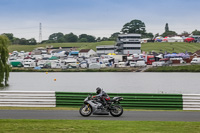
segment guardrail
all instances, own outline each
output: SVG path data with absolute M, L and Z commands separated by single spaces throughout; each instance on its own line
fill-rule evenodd
M 121 104 L 124 108 L 131 109 L 153 109 L 176 110 L 182 110 L 183 106 L 182 101 L 182 94 L 149 94 L 131 93 L 108 93 L 111 98 L 117 96 L 121 96 L 125 99 L 122 101 L 121 100 Z M 85 93 L 67 92 L 56 92 L 56 106 L 59 107 L 80 107 L 83 103 L 84 98 L 86 98 L 89 93 Z
M 88 93 L 76 92 L 66 92 L 44 91 L 0 91 L 0 106 L 24 107 L 79 107 L 83 104 L 83 100 L 88 96 L 89 92 Z M 115 97 L 116 96 L 121 96 L 124 98 L 122 102 L 121 100 L 121 104 L 124 108 L 131 109 L 147 109 L 168 110 L 200 110 L 200 94 L 162 94 L 130 93 L 108 93 L 111 98 Z M 94 92 L 93 95 L 95 95 Z
M 56 102 L 55 91 L 11 91 L 0 91 L 0 106 L 4 106 L 21 107 L 56 107 Z
M 183 110 L 200 110 L 200 94 L 184 94 L 182 95 L 183 101 Z

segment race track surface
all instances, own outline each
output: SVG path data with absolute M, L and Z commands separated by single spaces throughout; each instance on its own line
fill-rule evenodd
M 92 115 L 89 117 L 82 117 L 79 113 L 79 111 L 59 110 L 0 110 L 0 119 L 56 119 L 75 120 L 115 120 L 134 121 L 200 121 L 200 112 L 186 111 L 124 111 L 124 114 L 120 117 L 112 117 L 111 115 L 103 116 Z

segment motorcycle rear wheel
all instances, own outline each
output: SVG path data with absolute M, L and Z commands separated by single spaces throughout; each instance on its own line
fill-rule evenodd
M 118 117 L 122 115 L 123 113 L 123 108 L 119 105 L 115 105 L 111 107 L 113 108 L 110 110 L 110 114 L 114 117 Z
M 79 112 L 82 116 L 87 117 L 91 115 L 92 113 L 92 109 L 90 105 L 89 106 L 85 104 L 80 108 Z

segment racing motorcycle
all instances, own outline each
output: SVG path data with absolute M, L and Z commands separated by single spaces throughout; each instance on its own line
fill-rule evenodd
M 97 115 L 109 115 L 109 113 L 114 117 L 118 117 L 122 115 L 123 113 L 123 109 L 119 104 L 122 99 L 123 101 L 123 98 L 121 97 L 115 97 L 112 99 L 108 101 L 107 100 L 107 105 L 103 105 L 100 98 L 97 97 L 93 98 L 91 93 L 90 95 L 89 93 L 88 97 L 85 98 L 84 103 L 80 109 L 79 112 L 82 116 L 86 117 L 92 115 L 90 114 Z

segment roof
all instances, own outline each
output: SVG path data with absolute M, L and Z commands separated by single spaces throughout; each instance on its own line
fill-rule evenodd
M 82 49 L 78 52 L 81 53 L 85 53 L 90 51 L 90 49 Z

